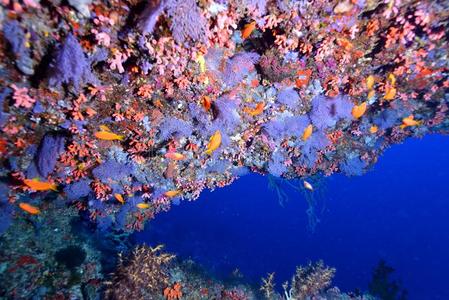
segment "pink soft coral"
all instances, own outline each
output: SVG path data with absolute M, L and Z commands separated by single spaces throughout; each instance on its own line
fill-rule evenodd
M 35 102 L 36 100 L 32 98 L 27 94 L 28 90 L 27 88 L 20 88 L 18 87 L 14 84 L 12 84 L 11 87 L 14 91 L 13 98 L 15 102 L 13 106 L 18 107 L 31 108 Z

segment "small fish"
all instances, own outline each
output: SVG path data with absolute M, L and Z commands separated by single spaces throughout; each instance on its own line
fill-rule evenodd
M 304 188 L 308 190 L 313 192 L 313 190 L 314 190 L 312 185 L 308 182 L 304 180 L 303 183 Z
M 176 196 L 180 194 L 180 191 L 178 190 L 171 190 L 166 192 L 163 194 L 167 197 L 171 198 Z
M 375 90 L 370 90 L 368 93 L 367 97 L 368 99 L 369 100 L 374 97 L 375 93 Z
M 20 204 L 19 202 L 19 207 L 23 210 L 30 214 L 35 215 L 39 214 L 41 213 L 40 209 L 27 203 L 21 202 Z
M 358 119 L 364 115 L 366 111 L 367 107 L 367 103 L 365 102 L 364 102 L 359 105 L 355 105 L 352 110 L 352 116 L 356 119 Z
M 394 74 L 390 73 L 389 73 L 387 77 L 387 79 L 393 87 L 394 85 L 395 87 L 396 82 L 396 78 Z
M 366 79 L 365 82 L 368 89 L 368 90 L 372 90 L 374 86 L 375 83 L 375 79 L 373 75 L 369 75 Z
M 124 140 L 124 136 L 113 133 L 109 131 L 98 131 L 94 133 L 95 137 L 99 138 L 98 139 L 111 141 L 114 140 L 120 140 L 120 141 Z
M 201 103 L 203 107 L 206 111 L 209 111 L 211 107 L 212 102 L 209 96 L 203 96 L 202 99 Z
M 260 84 L 258 79 L 255 79 L 251 80 L 251 87 L 256 88 Z
M 256 22 L 254 20 L 253 22 L 246 24 L 241 31 L 241 35 L 243 39 L 245 39 L 249 37 L 252 33 L 254 30 L 256 26 Z
M 262 113 L 264 109 L 265 105 L 263 102 L 259 102 L 254 109 L 253 109 L 246 107 L 244 109 L 245 112 L 252 116 L 256 116 Z
M 393 100 L 395 97 L 397 92 L 396 88 L 392 87 L 391 87 L 387 89 L 385 94 L 384 97 L 385 100 Z
M 302 138 L 303 141 L 307 141 L 309 139 L 313 132 L 313 128 L 312 124 L 310 124 L 304 129 L 303 133 Z
M 375 125 L 373 125 L 369 128 L 369 132 L 373 134 L 376 133 L 377 133 L 378 129 L 379 128 Z
M 209 142 L 206 149 L 205 153 L 211 155 L 214 151 L 220 147 L 222 139 L 221 134 L 221 133 L 218 129 L 210 138 Z
M 308 69 L 304 70 L 299 70 L 297 73 L 298 77 L 295 81 L 295 84 L 297 88 L 300 88 L 307 85 L 309 82 L 310 78 L 312 74 L 312 70 L 311 69 Z
M 167 158 L 173 160 L 180 161 L 178 160 L 183 160 L 185 159 L 185 155 L 182 154 L 177 152 L 169 152 L 164 155 L 166 159 Z
M 342 47 L 347 51 L 348 51 L 352 50 L 353 46 L 353 44 L 348 40 L 344 38 L 341 38 L 337 39 L 337 41 L 338 45 Z
M 146 203 L 138 203 L 136 206 L 141 209 L 148 209 L 150 206 L 150 204 Z
M 114 196 L 118 202 L 122 203 L 123 205 L 125 202 L 124 197 L 120 194 L 116 193 L 115 192 Z
M 24 184 L 30 188 L 35 191 L 45 191 L 52 190 L 57 192 L 57 185 L 53 183 L 47 182 L 42 182 L 35 178 L 36 179 L 25 179 L 23 180 Z
M 206 71 L 206 64 L 205 59 L 203 55 L 199 55 L 196 60 L 198 63 L 200 68 L 200 72 L 203 73 Z
M 423 124 L 422 123 L 422 121 L 419 121 L 415 120 L 413 115 L 411 115 L 402 119 L 402 125 L 400 125 L 400 128 L 403 129 L 407 127 L 416 126 Z

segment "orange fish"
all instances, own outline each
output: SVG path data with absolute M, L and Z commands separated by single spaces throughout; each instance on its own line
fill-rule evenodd
M 138 203 L 136 206 L 141 209 L 148 209 L 150 206 L 150 204 L 146 203 Z
M 47 182 L 42 182 L 37 179 L 24 179 L 23 181 L 25 185 L 35 191 L 47 191 L 49 190 L 58 191 L 57 189 L 57 185 L 53 183 Z
M 255 116 L 261 114 L 263 112 L 265 105 L 263 102 L 259 102 L 254 109 L 253 109 L 246 107 L 244 109 L 245 112 L 252 116 Z
M 312 124 L 309 124 L 305 129 L 303 133 L 302 138 L 303 141 L 307 141 L 310 137 L 311 136 L 313 131 L 313 127 Z
M 403 129 L 407 127 L 422 125 L 422 121 L 419 121 L 415 120 L 413 115 L 411 115 L 407 117 L 402 119 L 402 125 L 400 125 L 400 128 Z
M 241 35 L 243 39 L 245 39 L 249 37 L 252 33 L 254 30 L 256 26 L 256 22 L 254 20 L 253 22 L 246 24 L 241 31 Z
M 30 214 L 35 215 L 39 214 L 42 212 L 38 208 L 27 203 L 21 202 L 20 204 L 19 202 L 19 207 L 23 210 Z
M 375 91 L 374 90 L 370 90 L 368 93 L 367 98 L 370 99 L 373 97 L 374 97 L 375 93 Z
M 295 84 L 297 88 L 300 88 L 308 84 L 310 79 L 311 73 L 312 75 L 312 70 L 308 69 L 306 70 L 301 70 L 297 72 L 297 74 L 299 77 L 295 80 Z
M 375 82 L 375 79 L 373 75 L 369 75 L 366 79 L 365 81 L 366 85 L 366 87 L 369 89 L 367 90 L 372 90 L 374 86 Z
M 202 103 L 203 108 L 207 111 L 209 111 L 210 110 L 212 101 L 211 100 L 209 96 L 204 96 L 202 99 L 201 103 Z
M 348 40 L 344 38 L 338 38 L 337 41 L 338 45 L 342 47 L 347 51 L 349 51 L 353 48 L 353 44 Z
M 385 100 L 393 100 L 395 98 L 397 91 L 395 87 L 391 87 L 387 89 L 385 94 L 384 97 Z
M 210 138 L 209 142 L 206 149 L 205 153 L 211 155 L 213 151 L 214 151 L 220 147 L 222 139 L 221 134 L 221 133 L 218 129 Z
M 367 107 L 367 103 L 365 102 L 364 102 L 359 105 L 355 105 L 352 110 L 352 115 L 355 119 L 359 119 L 362 115 L 363 116 L 366 111 Z
M 394 85 L 395 87 L 396 79 L 396 78 L 394 74 L 390 73 L 389 73 L 387 77 L 387 79 L 393 87 Z
M 369 132 L 373 134 L 376 133 L 377 133 L 378 129 L 379 128 L 375 125 L 373 125 L 369 128 Z
M 120 141 L 124 140 L 124 136 L 120 135 L 118 135 L 114 133 L 107 131 L 98 131 L 94 133 L 95 137 L 99 138 L 98 139 L 111 141 L 114 140 L 120 140 Z
M 115 193 L 114 196 L 116 199 L 118 201 L 123 204 L 125 203 L 125 201 L 122 195 L 117 193 Z
M 166 159 L 167 158 L 173 160 L 180 161 L 178 160 L 183 160 L 185 159 L 185 155 L 181 154 L 182 153 L 173 152 L 169 152 L 164 155 Z
M 171 198 L 176 196 L 180 194 L 180 191 L 178 190 L 171 190 L 166 192 L 163 194 L 167 197 Z
M 259 85 L 259 80 L 258 79 L 255 79 L 251 80 L 251 87 L 255 88 L 256 87 Z

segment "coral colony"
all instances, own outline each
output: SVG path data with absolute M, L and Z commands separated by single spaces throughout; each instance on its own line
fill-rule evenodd
M 67 1 L 3 0 L 0 4 L 0 154 L 0 233 L 6 233 L 13 221 L 26 218 L 39 225 L 56 210 L 80 216 L 99 232 L 131 232 L 143 229 L 145 222 L 180 200 L 196 200 L 203 190 L 226 186 L 250 171 L 288 179 L 327 176 L 340 172 L 349 175 L 362 175 L 386 148 L 409 137 L 447 131 L 449 91 L 448 1 L 372 0 L 305 1 L 283 0 L 145 0 L 71 0 Z M 167 272 L 131 263 L 137 257 L 154 257 L 159 250 L 140 248 L 130 260 L 133 270 L 125 270 L 129 260 L 122 260 L 118 271 L 128 275 L 113 278 L 119 287 L 134 274 L 163 273 L 164 286 L 152 282 L 151 290 L 160 289 L 160 297 L 179 300 L 186 292 L 182 283 L 169 281 Z M 286 288 L 286 295 L 280 295 L 266 287 L 265 294 L 300 300 L 307 291 L 297 290 L 298 278 Z M 244 291 L 223 290 L 224 299 L 245 299 Z M 319 273 L 325 273 L 325 287 L 334 273 L 319 264 Z M 42 264 L 27 258 L 26 267 L 43 268 Z M 312 276 L 303 268 L 295 276 Z M 165 266 L 167 255 L 154 263 Z M 322 289 L 310 287 L 315 296 Z M 18 293 L 17 288 L 3 293 Z

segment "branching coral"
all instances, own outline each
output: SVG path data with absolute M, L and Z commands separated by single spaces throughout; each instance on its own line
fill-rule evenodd
M 309 265 L 305 267 L 300 266 L 296 268 L 296 273 L 292 278 L 290 284 L 287 282 L 283 284 L 284 291 L 286 299 L 292 299 L 304 300 L 316 296 L 330 286 L 335 273 L 335 269 L 324 266 L 323 262 L 321 261 L 315 264 L 309 263 Z
M 111 280 L 108 284 L 108 288 L 105 292 L 107 299 L 152 299 L 154 295 L 162 294 L 162 290 L 169 285 L 169 275 L 167 272 L 167 266 L 173 260 L 175 256 L 162 252 L 163 246 L 160 245 L 154 248 L 147 246 L 140 246 L 134 249 L 130 257 L 124 258 L 120 255 L 117 269 L 113 275 Z

